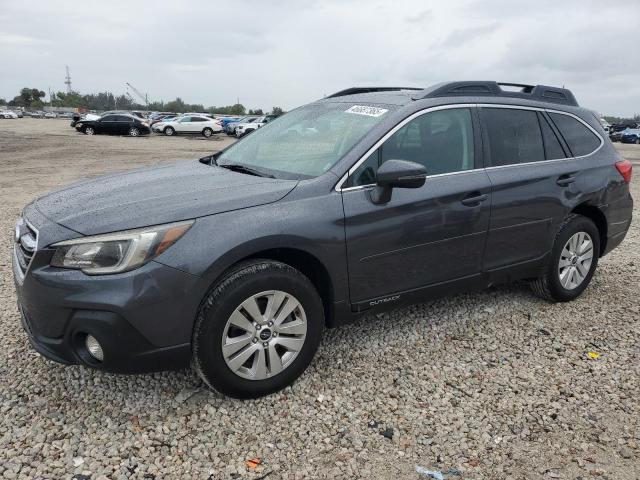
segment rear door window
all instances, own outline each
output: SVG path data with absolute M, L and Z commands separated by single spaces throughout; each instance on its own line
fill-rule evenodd
M 541 130 L 536 111 L 507 108 L 496 108 L 486 107 L 481 109 L 481 115 L 489 142 L 491 166 L 502 166 L 542 161 L 546 159 Z
M 579 121 L 568 115 L 553 113 L 549 113 L 549 115 L 570 148 L 572 155 L 576 157 L 591 154 L 600 146 L 601 142 L 598 136 L 592 131 Z

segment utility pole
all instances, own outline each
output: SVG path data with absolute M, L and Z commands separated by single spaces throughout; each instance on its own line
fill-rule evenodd
M 72 91 L 71 83 L 71 79 L 70 75 L 69 68 L 70 67 L 66 66 L 66 73 L 65 82 L 64 82 L 66 86 L 67 94 L 71 93 Z

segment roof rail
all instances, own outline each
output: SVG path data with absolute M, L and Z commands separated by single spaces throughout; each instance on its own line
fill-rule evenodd
M 428 88 L 419 94 L 412 96 L 415 100 L 427 98 L 457 96 L 494 96 L 503 97 L 520 98 L 567 105 L 578 106 L 578 102 L 570 90 L 562 88 L 540 85 L 530 85 L 511 83 L 503 83 L 492 81 L 459 81 L 441 83 Z M 516 90 L 504 89 L 501 87 L 510 87 Z
M 397 91 L 408 90 L 420 91 L 425 89 L 413 87 L 353 87 L 351 88 L 345 89 L 330 95 L 325 98 L 333 98 L 342 96 L 358 94 L 362 93 L 383 92 Z

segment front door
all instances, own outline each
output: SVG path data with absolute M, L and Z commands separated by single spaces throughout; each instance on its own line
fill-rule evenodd
M 191 127 L 191 118 L 190 116 L 186 116 L 181 118 L 180 119 L 175 125 L 175 129 L 177 132 L 181 132 L 183 133 L 188 132 Z
M 375 299 L 458 280 L 479 278 L 481 274 L 483 254 L 489 221 L 491 198 L 489 179 L 481 164 L 480 141 L 475 111 L 469 108 L 450 108 L 425 113 L 398 128 L 351 173 L 342 191 L 344 208 L 351 303 L 359 309 L 375 303 Z M 428 175 L 425 185 L 417 189 L 393 189 L 391 201 L 382 205 L 372 203 L 369 197 L 379 166 L 390 158 L 414 161 L 425 165 Z

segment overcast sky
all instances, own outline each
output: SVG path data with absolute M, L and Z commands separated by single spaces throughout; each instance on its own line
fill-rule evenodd
M 188 103 L 231 105 L 238 97 L 246 107 L 269 109 L 275 105 L 289 109 L 347 87 L 376 85 L 425 86 L 447 80 L 486 79 L 524 83 L 556 85 L 571 88 L 581 104 L 610 115 L 630 115 L 640 112 L 640 57 L 637 52 L 640 35 L 640 1 L 617 3 L 585 0 L 569 1 L 466 0 L 426 1 L 319 0 L 147 1 L 120 1 L 0 0 L 0 97 L 12 99 L 23 86 L 64 91 L 65 64 L 70 66 L 73 88 L 82 93 L 105 91 L 124 93 L 128 81 L 154 100 L 171 100 L 180 95 Z

